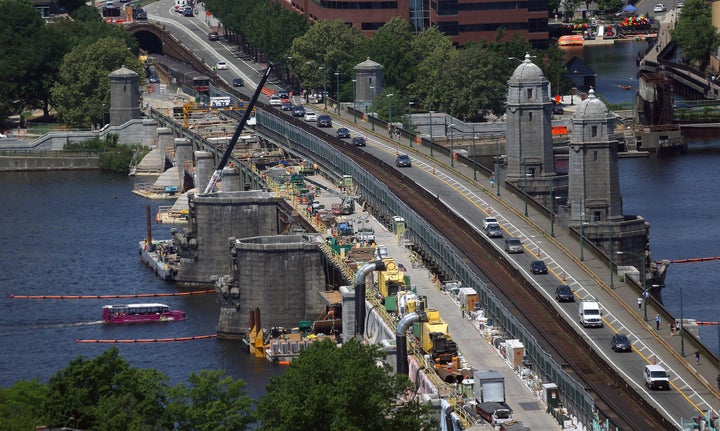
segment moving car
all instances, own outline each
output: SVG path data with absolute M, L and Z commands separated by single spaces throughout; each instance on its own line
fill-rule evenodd
M 329 115 L 325 114 L 320 114 L 317 119 L 317 123 L 318 127 L 332 127 L 332 119 Z
M 488 237 L 493 238 L 502 238 L 503 236 L 503 231 L 499 224 L 490 224 L 486 230 Z
M 211 41 L 217 41 L 219 40 L 219 36 L 218 32 L 214 31 L 213 31 L 209 33 L 208 34 L 208 39 Z
M 312 111 L 306 110 L 304 116 L 304 120 L 308 122 L 316 122 L 318 117 L 316 113 Z
M 572 289 L 567 285 L 560 285 L 556 287 L 555 294 L 556 300 L 559 302 L 574 302 L 575 298 Z
M 293 117 L 304 117 L 306 111 L 304 107 L 301 105 L 296 105 L 293 107 L 293 111 L 292 113 Z
M 217 62 L 216 67 L 217 70 L 227 70 L 228 68 L 228 66 L 226 62 L 221 60 Z
M 281 110 L 286 111 L 292 111 L 293 109 L 293 104 L 289 101 L 283 101 L 281 105 Z
M 630 341 L 628 337 L 624 334 L 618 333 L 613 336 L 611 340 L 611 348 L 616 352 L 628 352 L 632 350 Z
M 282 99 L 289 99 L 289 91 L 284 89 L 282 89 L 278 91 L 277 95 Z
M 546 265 L 543 260 L 533 260 L 530 265 L 532 273 L 535 274 L 546 274 L 548 273 L 548 269 Z
M 487 230 L 490 225 L 499 225 L 499 223 L 497 219 L 493 217 L 488 217 L 483 220 L 483 229 Z
M 653 389 L 663 389 L 668 390 L 670 389 L 669 382 L 669 375 L 663 367 L 659 365 L 645 365 L 644 372 L 644 378 L 646 387 Z
M 396 158 L 396 162 L 395 162 L 397 167 L 411 167 L 411 161 L 410 157 L 406 154 L 399 154 Z
M 337 130 L 337 137 L 343 139 L 350 138 L 350 131 L 346 128 L 342 127 Z
M 271 106 L 282 106 L 282 101 L 280 97 L 276 95 L 274 95 L 270 97 L 269 102 Z
M 659 13 L 660 12 L 665 12 L 666 10 L 666 8 L 664 4 L 656 4 L 653 9 L 653 12 Z
M 190 6 L 186 6 L 183 10 L 183 15 L 186 17 L 193 17 L 194 15 L 193 8 Z
M 244 81 L 240 78 L 234 78 L 232 81 L 232 86 L 235 87 L 244 87 Z
M 523 253 L 523 249 L 521 241 L 519 239 L 512 237 L 506 237 L 504 241 L 504 246 L 505 250 L 509 253 Z
M 362 147 L 366 146 L 366 142 L 364 137 L 357 136 L 352 139 L 353 146 L 354 145 L 359 147 L 363 146 Z

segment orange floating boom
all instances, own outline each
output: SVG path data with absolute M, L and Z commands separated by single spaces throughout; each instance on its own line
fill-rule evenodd
M 161 297 L 184 296 L 215 293 L 215 289 L 210 289 L 208 290 L 204 290 L 187 292 L 165 293 L 152 293 L 130 294 L 104 295 L 15 295 L 11 294 L 10 299 L 98 299 L 121 298 L 138 298 Z
M 95 343 L 103 343 L 107 344 L 120 343 L 154 343 L 167 342 L 190 341 L 205 339 L 216 338 L 217 334 L 208 334 L 210 335 L 205 335 L 185 337 L 154 339 L 75 339 L 76 343 L 90 344 Z

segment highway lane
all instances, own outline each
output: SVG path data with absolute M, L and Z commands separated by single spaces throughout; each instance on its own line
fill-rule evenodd
M 577 303 L 556 304 L 558 310 L 621 374 L 661 412 L 679 426 L 678 418 L 695 416 L 709 405 L 717 409 L 720 402 L 703 389 L 703 385 L 674 360 L 672 355 L 652 333 L 652 328 L 638 320 L 637 314 L 594 276 L 584 271 L 577 258 L 559 243 L 544 235 L 514 207 L 505 205 L 508 197 L 498 200 L 491 189 L 471 184 L 451 171 L 445 164 L 404 147 L 401 143 L 386 140 L 381 130 L 374 134 L 366 128 L 367 124 L 361 122 L 357 125 L 346 118 L 341 123 L 355 135 L 365 135 L 368 139 L 367 151 L 383 159 L 393 167 L 396 152 L 409 152 L 413 160 L 413 168 L 403 168 L 403 172 L 435 194 L 456 212 L 480 229 L 482 219 L 489 213 L 498 218 L 505 230 L 523 241 L 526 251 L 521 255 L 506 256 L 549 298 L 553 300 L 555 286 L 564 281 L 575 290 L 579 299 L 590 297 L 597 298 L 603 305 L 604 328 L 583 329 L 577 321 Z M 238 73 L 250 85 L 253 81 L 241 69 L 253 74 L 258 69 L 252 64 L 229 56 L 231 50 L 221 43 L 219 49 L 204 40 L 207 29 L 200 33 L 201 25 L 166 9 L 165 19 L 169 23 L 179 22 L 184 30 L 175 35 L 189 46 L 194 43 L 207 50 L 207 58 L 224 59 L 230 64 L 230 73 Z M 656 362 L 666 366 L 671 374 L 673 390 L 666 392 L 647 391 L 643 385 L 642 372 L 643 364 Z M 610 338 L 615 331 L 627 333 L 633 341 L 633 353 L 617 354 L 610 350 Z M 539 252 L 550 268 L 551 275 L 537 276 L 529 274 L 529 263 Z M 194 30 L 182 26 L 181 18 L 185 19 Z M 491 240 L 495 246 L 502 250 L 501 240 Z M 335 128 L 328 130 L 332 135 L 340 124 L 336 116 Z

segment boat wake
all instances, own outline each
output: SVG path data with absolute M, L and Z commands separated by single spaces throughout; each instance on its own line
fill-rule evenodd
M 7 329 L 22 330 L 30 329 L 34 330 L 49 329 L 55 329 L 71 327 L 78 327 L 87 326 L 102 325 L 104 322 L 101 320 L 97 321 L 75 322 L 65 322 L 53 323 L 49 322 L 45 323 L 36 323 L 24 325 L 10 324 L 4 325 L 0 325 L 0 327 L 3 327 Z

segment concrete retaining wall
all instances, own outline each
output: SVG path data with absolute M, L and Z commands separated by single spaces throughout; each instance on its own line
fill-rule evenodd
M 0 156 L 0 172 L 17 171 L 40 171 L 63 170 L 91 170 L 98 169 L 98 156 L 84 157 L 60 157 L 56 158 L 46 157 L 10 156 Z

